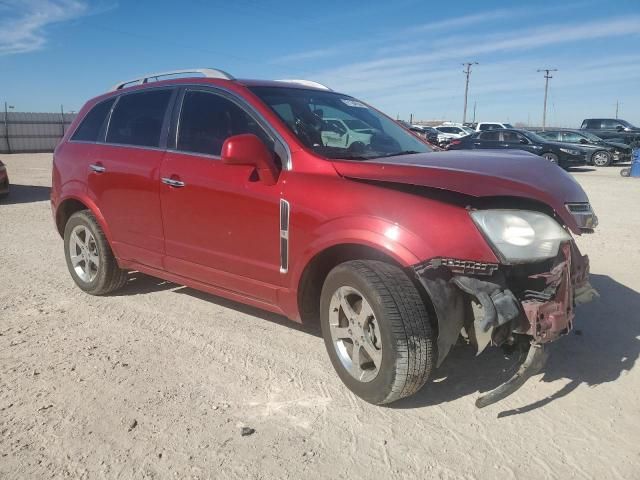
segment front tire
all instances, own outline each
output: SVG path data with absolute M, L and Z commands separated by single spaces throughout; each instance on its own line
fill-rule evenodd
M 74 213 L 69 219 L 65 227 L 64 238 L 64 249 L 67 266 L 74 281 L 83 291 L 93 295 L 105 295 L 122 287 L 127 282 L 127 272 L 119 268 L 116 259 L 100 226 L 92 213 L 88 209 Z
M 610 165 L 612 160 L 612 155 L 608 152 L 603 150 L 601 151 L 597 151 L 593 153 L 592 158 L 592 162 L 594 166 L 601 167 L 605 167 Z
M 378 405 L 390 403 L 415 393 L 425 385 L 434 363 L 436 344 L 426 308 L 418 290 L 403 270 L 396 266 L 379 261 L 357 260 L 343 263 L 334 268 L 326 278 L 322 291 L 320 305 L 322 332 L 329 357 L 340 378 L 351 391 L 367 402 Z

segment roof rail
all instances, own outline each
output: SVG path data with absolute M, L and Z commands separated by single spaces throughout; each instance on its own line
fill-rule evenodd
M 277 81 L 297 84 L 309 87 L 317 88 L 329 91 L 333 91 L 332 89 L 318 82 L 313 81 L 309 80 L 299 79 L 281 79 Z
M 230 80 L 234 80 L 234 77 L 227 73 L 219 69 L 203 68 L 196 68 L 194 69 L 187 69 L 164 72 L 145 75 L 145 76 L 118 83 L 112 87 L 112 91 L 121 89 L 130 84 L 145 84 L 151 79 L 155 79 L 157 80 L 161 77 L 192 73 L 198 73 L 207 78 L 214 78 Z

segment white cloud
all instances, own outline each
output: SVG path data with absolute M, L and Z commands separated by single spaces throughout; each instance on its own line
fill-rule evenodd
M 89 14 L 89 6 L 85 1 L 77 0 L 10 0 L 0 3 L 0 56 L 5 55 L 24 53 L 35 51 L 43 48 L 47 41 L 46 28 L 50 25 L 74 19 Z

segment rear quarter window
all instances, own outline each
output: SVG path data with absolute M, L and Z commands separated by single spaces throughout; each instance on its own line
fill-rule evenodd
M 105 123 L 110 110 L 116 98 L 112 98 L 110 99 L 99 103 L 92 108 L 82 121 L 74 133 L 71 139 L 75 141 L 83 141 L 94 142 L 98 141 L 98 137 Z
M 136 93 L 126 94 L 120 97 L 112 114 L 107 135 L 107 143 L 111 143 L 137 146 L 158 147 L 165 115 L 172 92 L 172 90 L 154 90 Z

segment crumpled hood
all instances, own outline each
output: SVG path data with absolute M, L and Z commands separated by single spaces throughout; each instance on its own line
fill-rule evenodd
M 472 151 L 454 151 L 407 155 L 364 161 L 333 161 L 333 165 L 340 175 L 348 178 L 415 185 L 451 191 L 476 197 L 489 197 L 506 196 L 526 198 L 538 201 L 550 206 L 574 233 L 580 234 L 581 230 L 573 217 L 564 206 L 568 203 L 585 203 L 589 201 L 582 187 L 565 171 L 541 157 L 519 150 L 476 150 Z

